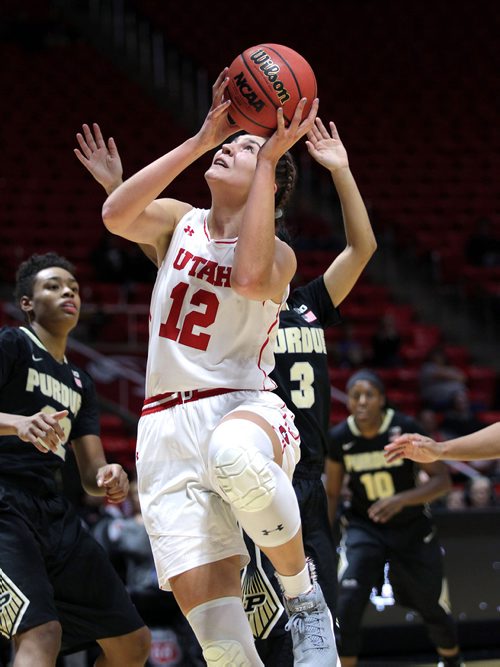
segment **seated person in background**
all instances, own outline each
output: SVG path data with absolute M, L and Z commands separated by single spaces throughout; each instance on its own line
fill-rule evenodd
M 466 383 L 466 376 L 462 370 L 450 364 L 445 351 L 442 346 L 436 346 L 429 353 L 420 370 L 420 388 L 421 398 L 424 405 L 438 411 L 446 410 L 453 404 L 454 398 L 456 393 L 467 390 Z
M 399 353 L 401 345 L 401 337 L 396 324 L 396 321 L 392 313 L 386 312 L 379 321 L 378 327 L 371 339 L 372 351 L 372 365 L 379 368 L 389 368 L 398 366 L 401 361 Z
M 492 480 L 488 477 L 482 475 L 469 479 L 469 482 L 466 488 L 465 497 L 467 506 L 473 508 L 488 508 L 493 506 L 496 504 L 495 489 Z
M 454 511 L 458 511 L 467 509 L 467 506 L 465 498 L 464 490 L 459 487 L 454 487 L 447 495 L 445 499 L 445 506 L 447 510 Z
M 340 368 L 347 368 L 354 369 L 358 368 L 364 364 L 366 355 L 362 343 L 356 337 L 353 326 L 350 322 L 344 321 L 340 326 L 343 331 L 343 335 L 336 345 L 334 351 L 334 363 Z

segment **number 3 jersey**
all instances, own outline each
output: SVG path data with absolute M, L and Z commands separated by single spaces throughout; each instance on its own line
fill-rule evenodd
M 352 495 L 346 508 L 346 515 L 360 517 L 371 521 L 368 516 L 368 509 L 375 501 L 415 487 L 418 468 L 411 460 L 404 459 L 391 463 L 387 462 L 383 454 L 385 445 L 389 443 L 391 429 L 398 428 L 403 432 L 423 432 L 422 427 L 411 418 L 390 408 L 386 412 L 378 433 L 373 438 L 365 438 L 358 429 L 352 415 L 329 431 L 328 457 L 338 463 L 342 464 L 348 477 L 348 489 Z M 404 508 L 385 525 L 404 525 L 410 518 L 423 514 L 427 508 L 424 504 Z
M 241 297 L 231 288 L 230 279 L 237 239 L 211 239 L 207 222 L 207 210 L 193 208 L 180 220 L 175 229 L 166 255 L 159 269 L 151 299 L 148 358 L 146 381 L 146 398 L 170 392 L 217 388 L 256 390 L 271 390 L 277 387 L 269 375 L 274 366 L 274 345 L 277 332 L 280 305 L 270 301 L 254 301 Z

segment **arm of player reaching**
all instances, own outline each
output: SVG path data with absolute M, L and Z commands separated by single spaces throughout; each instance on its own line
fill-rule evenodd
M 419 462 L 427 462 L 439 460 L 486 460 L 500 457 L 500 422 L 496 422 L 471 434 L 442 442 L 437 442 L 432 439 L 416 433 L 410 434 L 403 434 L 385 447 L 384 455 L 389 462 L 402 458 L 407 458 Z
M 178 175 L 205 153 L 218 145 L 238 129 L 229 125 L 227 117 L 230 101 L 223 99 L 227 81 L 227 68 L 222 71 L 214 85 L 212 104 L 204 123 L 197 134 L 145 167 L 125 181 L 110 194 L 103 205 L 103 221 L 109 231 L 141 244 L 146 244 L 165 251 L 172 231 L 179 219 L 191 208 L 189 204 L 172 199 L 156 199 Z
M 109 196 L 123 181 L 123 170 L 121 158 L 115 140 L 110 136 L 106 144 L 98 123 L 92 123 L 92 129 L 85 123 L 82 127 L 83 133 L 77 133 L 76 137 L 80 148 L 75 148 L 74 152 L 77 158 L 104 189 Z M 159 265 L 156 251 L 154 247 L 146 244 L 138 244 L 143 252 L 155 265 Z
M 338 255 L 324 274 L 325 285 L 335 306 L 339 305 L 348 295 L 376 249 L 377 245 L 366 208 L 350 168 L 347 152 L 340 139 L 335 123 L 329 122 L 329 132 L 318 117 L 314 126 L 308 134 L 306 145 L 311 156 L 320 164 L 329 170 L 341 204 L 347 245 L 344 250 Z

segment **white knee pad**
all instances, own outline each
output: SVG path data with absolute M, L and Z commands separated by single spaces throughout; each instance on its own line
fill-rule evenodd
M 215 484 L 230 504 L 237 519 L 244 530 L 257 545 L 263 547 L 279 546 L 289 541 L 297 532 L 300 526 L 300 514 L 297 500 L 291 481 L 285 473 L 273 460 L 274 454 L 270 438 L 260 426 L 248 420 L 235 419 L 224 422 L 215 430 L 210 443 L 209 457 Z
M 269 459 L 256 449 L 248 449 L 243 445 L 235 445 L 221 450 L 215 455 L 214 462 L 215 472 L 219 486 L 232 506 L 236 509 L 251 512 L 259 511 L 267 507 L 271 503 L 276 487 L 274 476 L 270 468 Z
M 207 602 L 196 607 L 187 614 L 187 619 L 195 634 L 202 648 L 204 657 L 209 667 L 264 667 L 258 655 L 248 621 L 240 597 L 224 597 Z

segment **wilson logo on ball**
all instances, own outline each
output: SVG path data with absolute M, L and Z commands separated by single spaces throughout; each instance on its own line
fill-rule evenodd
M 251 54 L 250 59 L 257 64 L 272 85 L 277 94 L 279 100 L 282 105 L 290 99 L 290 94 L 286 89 L 284 84 L 278 77 L 281 68 L 272 60 L 265 50 L 260 49 L 252 54 Z
M 277 126 L 277 110 L 282 109 L 285 127 L 291 123 L 298 103 L 303 98 L 308 99 L 302 111 L 302 120 L 306 117 L 317 94 L 316 80 L 313 70 L 305 58 L 292 49 L 283 45 L 268 43 L 262 43 L 250 47 L 239 54 L 233 61 L 228 69 L 229 80 L 225 93 L 232 101 L 228 113 L 228 120 L 247 132 L 265 137 L 271 136 Z

